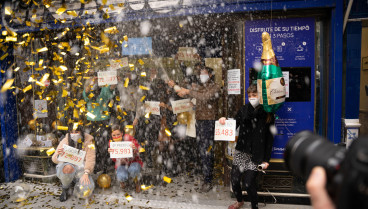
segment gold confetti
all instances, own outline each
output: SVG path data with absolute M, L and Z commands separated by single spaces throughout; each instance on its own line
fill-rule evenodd
M 210 145 L 207 151 L 209 153 L 211 151 L 212 147 L 212 145 Z
M 123 37 L 124 41 L 128 42 L 128 36 L 126 35 Z
M 124 111 L 123 114 L 126 115 L 128 114 Z
M 140 65 L 144 65 L 144 61 L 141 59 L 138 60 L 138 61 Z
M 107 0 L 102 0 L 102 4 L 105 5 L 107 2 Z
M 46 80 L 47 80 L 50 75 L 51 74 L 48 73 L 44 74 L 45 75 L 41 78 L 40 82 L 44 84 Z
M 15 144 L 13 144 L 13 148 L 17 149 L 17 145 Z
M 120 101 L 120 97 L 118 96 L 116 96 L 116 101 Z
M 8 15 L 12 15 L 13 12 L 10 7 L 5 7 L 5 14 Z
M 131 129 L 133 129 L 133 125 L 127 125 L 124 127 Z
M 127 88 L 129 83 L 129 78 L 126 78 L 124 83 L 124 87 Z
M 62 130 L 67 131 L 68 129 L 68 127 L 66 126 L 57 126 L 58 131 L 59 130 Z
M 171 133 L 169 129 L 167 128 L 165 128 L 165 132 L 167 136 L 171 136 Z
M 63 6 L 59 8 L 59 9 L 55 12 L 59 15 L 63 14 L 66 10 L 66 6 L 65 8 L 64 5 Z
M 146 77 L 146 72 L 141 72 L 141 77 Z
M 95 150 L 95 145 L 94 144 L 90 144 L 89 146 L 88 144 L 88 148 Z
M 145 114 L 145 118 L 149 118 L 151 113 L 152 112 L 149 112 Z
M 67 11 L 67 14 L 72 16 L 76 17 L 79 15 L 75 12 L 77 11 L 72 10 L 74 11 Z
M 8 55 L 8 53 L 5 53 L 4 55 L 0 57 L 0 59 L 1 61 L 5 59 Z
M 43 59 L 40 59 L 39 62 L 39 66 L 40 68 L 43 64 Z
M 63 89 L 62 93 L 62 97 L 66 97 L 68 94 L 68 92 L 67 91 Z
M 143 101 L 146 97 L 147 96 L 142 96 L 142 99 L 141 97 L 140 102 L 144 102 Z
M 2 87 L 0 91 L 2 93 L 8 90 L 12 85 L 14 81 L 14 79 L 8 79 Z
M 113 100 L 111 100 L 108 105 L 111 109 L 113 105 Z
M 32 85 L 31 84 L 29 85 L 23 89 L 23 91 L 24 93 L 32 89 Z
M 141 147 L 139 150 L 140 153 L 145 152 L 145 149 Z
M 17 41 L 17 37 L 9 36 L 7 36 L 5 40 L 5 42 L 16 42 Z
M 7 34 L 9 33 L 5 30 L 6 31 L 2 31 L 2 35 L 5 36 L 9 35 Z
M 55 148 L 54 147 L 46 151 L 46 153 L 49 157 L 51 155 L 55 152 Z
M 168 177 L 164 176 L 163 179 L 165 182 L 170 183 L 172 182 L 172 179 Z
M 43 47 L 43 48 L 36 49 L 36 50 L 38 53 L 48 51 L 48 48 L 47 47 Z
M 96 116 L 90 112 L 86 112 L 88 113 L 86 115 L 91 118 L 94 119 Z
M 148 186 L 142 185 L 141 184 L 141 189 L 145 191 L 153 187 L 153 185 Z
M 130 195 L 126 195 L 125 197 L 128 202 L 129 202 L 133 199 Z
M 32 26 L 30 21 L 26 21 L 26 25 L 29 27 L 31 27 Z
M 5 26 L 5 27 L 7 31 L 10 35 L 15 37 L 16 35 L 17 37 L 17 33 L 11 30 L 9 27 Z
M 151 90 L 149 88 L 141 85 L 138 87 L 143 90 Z
M 115 27 L 117 26 L 112 26 L 114 27 L 110 27 L 103 30 L 105 31 L 103 32 L 111 34 L 115 34 L 119 32 L 117 28 Z
M 175 126 L 178 125 L 178 121 L 176 121 L 172 124 Z
M 63 71 L 66 71 L 67 69 L 67 67 L 63 65 L 61 65 L 57 68 L 59 68 Z

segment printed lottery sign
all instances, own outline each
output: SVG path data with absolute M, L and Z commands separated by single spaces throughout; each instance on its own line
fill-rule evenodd
M 187 112 L 192 110 L 192 107 L 190 103 L 190 99 L 182 99 L 184 100 L 171 101 L 173 112 L 175 114 L 181 113 L 183 112 Z
M 160 108 L 159 106 L 160 102 L 152 101 L 146 101 L 144 105 L 145 109 L 145 113 L 150 113 L 154 115 L 160 115 Z
M 215 123 L 215 141 L 235 141 L 236 129 L 236 121 L 234 120 L 226 120 L 225 125 L 221 125 L 218 120 Z
M 98 86 L 110 85 L 114 85 L 117 84 L 117 71 L 104 71 L 102 72 L 98 72 Z
M 129 58 L 125 57 L 121 59 L 110 59 L 110 71 L 115 70 L 117 70 L 124 67 L 128 67 L 128 59 Z
M 62 162 L 67 162 L 78 166 L 82 166 L 84 162 L 84 160 L 86 153 L 85 151 L 74 148 L 70 146 L 64 144 L 63 146 L 64 150 L 58 157 L 58 160 Z
M 110 158 L 132 158 L 133 156 L 132 142 L 110 142 L 110 148 L 113 149 L 113 152 L 110 153 Z

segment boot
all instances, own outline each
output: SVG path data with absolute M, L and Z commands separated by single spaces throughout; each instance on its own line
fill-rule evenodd
M 65 202 L 68 198 L 68 192 L 69 188 L 64 188 L 63 187 L 62 192 L 60 196 L 60 202 Z

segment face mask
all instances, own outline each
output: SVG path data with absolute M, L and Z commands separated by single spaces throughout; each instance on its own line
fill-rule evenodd
M 118 142 L 118 141 L 122 141 L 122 136 L 118 137 L 112 137 L 113 139 L 113 141 Z
M 259 99 L 257 98 L 249 98 L 249 101 L 250 103 L 254 108 L 258 106 L 259 104 Z
M 201 84 L 202 83 L 206 83 L 208 80 L 209 79 L 209 75 L 200 75 Z
M 81 138 L 81 135 L 79 133 L 73 134 L 71 133 L 70 135 L 72 140 L 76 142 Z

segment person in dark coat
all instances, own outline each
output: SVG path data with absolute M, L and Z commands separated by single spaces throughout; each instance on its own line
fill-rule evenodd
M 263 106 L 259 104 L 256 84 L 251 84 L 247 91 L 249 100 L 249 103 L 245 104 L 238 112 L 235 118 L 237 128 L 240 126 L 238 139 L 235 150 L 231 175 L 232 188 L 237 200 L 237 202 L 228 207 L 231 209 L 236 209 L 241 207 L 244 203 L 240 184 L 243 173 L 245 176 L 243 184 L 250 198 L 252 207 L 254 209 L 258 209 L 257 180 L 258 170 L 258 166 L 262 165 L 263 169 L 267 169 L 271 155 L 273 140 L 273 135 L 271 134 L 270 127 L 274 122 L 274 116 L 264 111 Z M 220 124 L 225 124 L 226 118 L 223 117 L 219 119 Z

